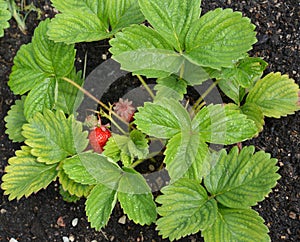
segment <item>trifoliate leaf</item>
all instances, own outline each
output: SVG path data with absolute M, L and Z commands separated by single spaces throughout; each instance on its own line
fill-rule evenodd
M 202 141 L 200 141 L 200 137 L 199 132 L 193 132 L 189 130 L 180 132 L 170 139 L 166 147 L 164 163 L 166 163 L 166 167 L 172 182 L 173 182 L 183 177 L 193 178 L 201 181 L 203 175 L 206 171 L 207 167 L 206 158 L 208 154 L 208 149 L 206 144 Z
M 16 151 L 16 156 L 9 159 L 9 164 L 5 169 L 6 174 L 3 175 L 2 179 L 3 183 L 2 183 L 1 187 L 4 191 L 4 195 L 9 195 L 9 200 L 12 200 L 16 198 L 19 199 L 24 196 L 27 197 L 33 193 L 37 192 L 43 188 L 45 188 L 55 179 L 57 175 L 56 164 L 49 165 L 42 163 L 37 162 L 37 158 L 31 155 L 31 148 L 26 146 L 22 146 L 20 150 Z
M 29 91 L 48 78 L 60 77 L 67 76 L 73 68 L 75 55 L 74 45 L 66 45 L 61 43 L 57 44 L 47 38 L 46 34 L 48 26 L 50 20 L 48 19 L 39 24 L 39 26 L 35 29 L 34 36 L 32 40 L 32 43 L 22 46 L 14 59 L 14 63 L 8 84 L 15 94 L 23 94 Z
M 129 28 L 125 28 L 122 32 L 116 34 L 116 37 L 110 41 L 111 45 L 110 52 L 114 55 L 111 57 L 121 64 L 122 69 L 132 72 L 136 74 L 145 75 L 148 77 L 155 77 L 155 78 L 168 76 L 173 73 L 178 73 L 183 62 L 184 58 L 174 51 L 171 45 L 169 45 L 165 39 L 157 32 L 154 29 L 139 25 L 134 25 Z
M 28 124 L 23 125 L 23 130 L 22 134 L 26 139 L 25 143 L 32 148 L 31 153 L 37 157 L 38 162 L 44 162 L 47 164 L 52 164 L 57 163 L 65 159 L 66 157 L 74 155 L 83 151 L 88 146 L 87 133 L 82 131 L 82 124 L 75 120 L 74 116 L 72 115 L 67 118 L 62 111 L 58 111 L 55 113 L 49 110 L 45 110 L 42 114 L 38 113 L 30 120 Z
M 201 0 L 185 0 L 179 1 L 167 0 L 163 1 L 159 0 L 139 0 L 140 5 L 143 13 L 146 18 L 150 23 L 169 43 L 176 51 L 181 52 L 185 49 L 185 38 L 190 26 L 193 22 L 199 18 L 200 14 L 200 10 Z
M 263 129 L 264 123 L 264 117 L 263 113 L 260 108 L 260 107 L 253 103 L 250 103 L 246 102 L 241 108 L 242 113 L 246 115 L 247 115 L 248 118 L 254 121 L 257 127 L 257 129 L 260 133 Z
M 165 78 L 157 79 L 157 83 L 153 89 L 157 91 L 155 97 L 154 102 L 163 98 L 170 98 L 174 99 L 178 101 L 183 99 L 183 95 L 187 92 L 187 84 L 184 80 L 180 79 L 177 78 L 173 76 L 170 76 Z
M 25 139 L 21 132 L 22 132 L 22 127 L 27 121 L 24 115 L 24 102 L 26 97 L 24 95 L 20 100 L 16 100 L 15 104 L 11 106 L 11 108 L 8 112 L 7 116 L 3 119 L 6 123 L 5 128 L 6 126 L 6 130 L 5 133 L 9 135 L 9 139 L 10 139 L 14 142 L 23 142 Z
M 258 213 L 251 209 L 237 209 L 219 208 L 217 218 L 214 224 L 209 228 L 201 232 L 206 242 L 221 242 L 236 241 L 251 242 L 256 241 L 267 242 L 271 241 L 268 235 L 268 228 L 264 225 L 264 221 L 258 214 Z
M 62 186 L 62 187 L 66 192 L 67 190 L 70 195 L 74 195 L 78 197 L 87 197 L 89 193 L 92 188 L 92 186 L 86 185 L 76 182 L 73 180 L 61 169 L 58 174 L 59 181 Z
M 168 99 L 164 98 L 158 103 L 145 103 L 144 107 L 140 107 L 135 115 L 135 123 L 140 130 L 145 133 L 152 136 L 159 138 L 170 138 L 183 130 L 191 130 L 191 121 L 188 113 L 181 104 L 177 101 L 173 99 Z
M 210 105 L 201 109 L 194 118 L 192 122 L 193 128 L 199 130 L 201 136 L 204 141 L 217 144 L 232 144 L 246 140 L 251 138 L 257 134 L 258 132 L 257 128 L 253 120 L 248 119 L 246 115 L 242 114 L 238 107 L 234 105 L 227 105 L 223 106 L 218 104 L 216 105 Z
M 168 238 L 172 241 L 191 234 L 196 233 L 200 230 L 204 230 L 210 227 L 214 222 L 216 218 L 218 209 L 216 201 L 208 197 L 206 190 L 196 180 L 186 179 L 181 179 L 172 184 L 165 187 L 162 190 L 163 195 L 159 196 L 155 201 L 163 205 L 157 208 L 158 214 L 163 216 L 156 221 L 158 232 L 164 238 Z
M 276 165 L 277 159 L 270 158 L 270 154 L 261 151 L 254 153 L 254 146 L 250 146 L 242 149 L 240 154 L 237 147 L 234 147 L 228 155 L 225 150 L 221 151 L 217 161 L 215 161 L 215 165 L 208 176 L 204 178 L 204 184 L 210 194 L 214 195 L 217 201 L 227 207 L 236 208 L 247 208 L 256 205 L 258 201 L 262 201 L 275 185 L 280 176 L 280 175 L 275 172 L 279 169 Z
M 2 0 L 0 0 L 0 36 L 1 38 L 4 34 L 4 29 L 8 28 L 9 26 L 9 22 L 7 21 L 11 18 L 11 14 L 9 10 L 8 11 L 8 6 L 6 1 Z
M 88 219 L 88 220 L 91 224 L 91 227 L 97 229 L 95 230 L 99 230 L 102 228 L 107 224 L 113 209 L 116 203 L 117 199 L 117 191 L 108 187 L 103 184 L 97 184 L 92 190 L 87 198 L 85 205 L 86 205 L 86 212 Z
M 253 103 L 260 107 L 262 111 L 265 116 L 270 117 L 278 118 L 290 114 L 294 114 L 295 111 L 299 110 L 299 106 L 297 105 L 298 99 L 299 86 L 295 82 L 292 78 L 291 80 L 287 75 L 282 75 L 279 72 L 275 73 L 271 73 L 266 76 L 262 79 L 258 81 L 255 85 L 250 91 L 245 102 L 249 103 Z
M 250 19 L 243 17 L 241 12 L 234 12 L 230 9 L 221 10 L 220 8 L 209 12 L 202 16 L 200 19 L 193 23 L 188 32 L 186 38 L 186 51 L 184 56 L 193 63 L 201 66 L 214 68 L 215 69 L 220 69 L 223 67 L 233 67 L 234 62 L 244 57 L 245 53 L 251 49 L 253 44 L 257 41 L 255 36 L 256 34 L 254 30 L 255 26 L 250 23 Z
M 98 0 L 94 1 L 84 0 L 79 2 L 76 0 L 70 0 L 62 2 L 58 0 L 52 0 L 53 4 L 58 10 L 62 12 L 61 14 L 57 14 L 49 26 L 48 36 L 56 42 L 64 42 L 69 44 L 71 43 L 95 41 L 108 38 L 114 35 L 118 31 L 123 28 L 132 25 L 130 24 L 140 23 L 144 20 L 144 16 L 142 14 L 138 2 L 135 0 L 121 0 L 117 1 L 103 0 Z
M 110 188 L 111 189 L 115 189 L 121 177 L 122 177 L 123 171 L 116 163 L 112 161 L 107 157 L 101 154 L 95 153 L 88 152 L 79 154 L 75 161 L 71 161 L 77 163 L 79 159 L 85 170 L 90 174 L 89 177 L 91 176 L 95 179 L 97 183 L 100 183 Z M 72 163 L 69 168 L 68 171 L 68 175 L 69 173 L 71 177 L 75 178 L 75 176 L 71 175 L 72 171 L 70 168 L 72 167 Z M 79 181 L 80 183 L 80 176 L 78 176 Z M 64 165 L 64 169 L 68 169 L 65 167 Z M 82 175 L 86 172 L 84 170 L 84 172 Z M 78 175 L 80 175 L 79 172 Z
M 78 183 L 86 185 L 93 185 L 97 184 L 97 182 L 95 178 L 89 173 L 87 169 L 84 165 L 81 159 L 85 159 L 93 156 L 93 154 L 91 153 L 80 153 L 64 160 L 62 165 L 63 169 L 63 170 L 68 176 L 71 179 Z
M 155 221 L 157 215 L 156 210 L 156 206 L 153 199 L 153 196 L 150 189 L 142 175 L 131 169 L 128 168 L 124 170 L 125 172 L 120 181 L 118 191 L 118 199 L 122 208 L 123 208 L 125 214 L 127 214 L 128 218 L 132 220 L 136 223 L 138 223 L 142 225 L 146 224 L 148 225 Z

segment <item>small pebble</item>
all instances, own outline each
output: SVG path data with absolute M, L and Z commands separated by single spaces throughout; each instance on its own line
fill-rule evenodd
M 70 242 L 68 237 L 64 236 L 62 238 L 63 242 Z
M 78 218 L 74 218 L 72 221 L 72 226 L 75 227 L 77 226 L 78 222 Z
M 298 217 L 297 216 L 295 212 L 292 211 L 289 213 L 289 217 L 294 220 Z
M 0 211 L 1 214 L 3 214 L 7 212 L 8 211 L 2 208 Z
M 119 218 L 118 223 L 123 224 L 127 223 L 126 222 L 126 217 L 124 214 L 123 216 Z
M 12 238 L 8 241 L 11 242 L 18 242 L 16 239 Z
M 75 237 L 72 235 L 69 236 L 69 241 L 72 242 L 76 241 L 75 240 Z

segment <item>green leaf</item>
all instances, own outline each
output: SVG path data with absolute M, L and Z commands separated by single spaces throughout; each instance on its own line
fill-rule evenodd
M 110 51 L 113 55 L 112 58 L 121 64 L 122 69 L 149 77 L 165 77 L 173 73 L 178 73 L 181 66 L 184 60 L 182 56 L 174 51 L 171 45 L 169 45 L 165 39 L 155 30 L 141 25 L 134 25 L 129 28 L 125 28 L 122 32 L 116 34 L 115 38 L 110 41 L 111 46 Z M 132 61 L 128 61 L 129 58 Z
M 14 142 L 23 142 L 25 139 L 21 132 L 22 132 L 22 127 L 27 121 L 24 115 L 24 102 L 26 97 L 22 96 L 21 100 L 16 100 L 15 104 L 11 106 L 11 108 L 8 112 L 7 116 L 3 119 L 6 123 L 5 128 L 6 126 L 6 130 L 5 133 L 9 135 L 9 139 L 10 139 Z
M 70 195 L 74 195 L 78 197 L 87 197 L 89 194 L 92 187 L 93 186 L 86 185 L 76 182 L 73 180 L 61 169 L 58 174 L 59 181 L 62 186 L 63 190 L 68 192 Z
M 248 118 L 254 121 L 257 127 L 258 132 L 262 132 L 265 121 L 264 123 L 264 117 L 263 113 L 260 108 L 260 107 L 253 103 L 248 103 L 246 102 L 241 108 L 242 113 L 246 115 L 247 115 Z
M 234 241 L 252 242 L 254 241 L 267 242 L 271 241 L 267 233 L 269 231 L 266 225 L 264 225 L 264 221 L 258 214 L 258 213 L 251 209 L 234 209 L 220 208 L 218 214 L 217 218 L 214 224 L 209 228 L 203 231 L 202 234 L 206 242 L 223 242 Z
M 145 133 L 152 136 L 159 138 L 170 138 L 183 130 L 191 130 L 191 121 L 188 113 L 181 104 L 177 101 L 173 99 L 168 99 L 164 98 L 158 103 L 145 103 L 143 107 L 138 108 L 138 113 L 135 114 L 135 123 L 140 130 Z
M 183 177 L 193 178 L 199 180 L 200 180 L 208 168 L 207 167 L 206 158 L 208 154 L 208 148 L 205 143 L 200 141 L 200 137 L 199 132 L 194 132 L 187 130 L 177 134 L 170 139 L 166 147 L 164 163 L 165 163 L 172 182 L 173 182 Z
M 24 125 L 22 134 L 26 139 L 25 143 L 32 148 L 31 153 L 37 157 L 38 162 L 44 162 L 47 164 L 57 163 L 65 159 L 66 157 L 74 155 L 84 150 L 88 146 L 87 132 L 82 132 L 82 124 L 75 120 L 74 116 L 72 115 L 67 118 L 62 111 L 58 111 L 55 113 L 49 110 L 45 110 L 43 114 L 38 113 L 28 122 L 30 123 Z
M 114 35 L 118 31 L 123 28 L 132 25 L 130 24 L 140 23 L 145 19 L 141 12 L 137 0 L 120 0 L 116 1 L 104 0 L 98 0 L 94 1 L 84 0 L 80 2 L 73 0 L 68 0 L 67 3 L 61 3 L 61 1 L 55 0 L 53 3 L 63 14 L 57 14 L 51 22 L 48 32 L 50 39 L 56 42 L 64 42 L 69 44 L 71 43 L 96 41 L 108 38 Z
M 132 169 L 124 169 L 125 172 L 120 181 L 118 191 L 118 199 L 122 208 L 123 208 L 125 214 L 127 214 L 128 218 L 139 224 L 144 225 L 146 224 L 149 225 L 156 220 L 156 206 L 153 200 L 153 197 L 150 189 L 142 175 L 138 173 Z
M 59 79 L 57 85 L 58 83 L 58 88 L 57 99 L 55 103 L 55 107 L 56 109 L 60 109 L 64 111 L 64 113 L 71 115 L 72 114 L 76 115 L 76 111 L 84 97 L 84 94 L 76 87 L 65 81 L 61 79 Z M 82 74 L 80 70 L 77 74 L 75 68 L 74 68 L 69 75 L 68 78 L 72 80 L 80 86 L 82 86 L 83 82 L 83 80 L 81 77 Z
M 233 67 L 234 62 L 244 57 L 245 53 L 251 49 L 253 44 L 257 41 L 255 36 L 254 25 L 250 23 L 250 19 L 243 17 L 240 12 L 234 12 L 230 9 L 223 10 L 219 8 L 203 15 L 200 19 L 193 23 L 188 32 L 186 38 L 186 53 L 183 55 L 191 62 L 204 67 L 210 67 L 216 69 L 220 69 L 223 67 Z
M 50 78 L 67 76 L 73 68 L 75 55 L 74 45 L 66 45 L 62 43 L 57 44 L 50 40 L 46 36 L 47 28 L 50 20 L 48 19 L 39 24 L 39 26 L 35 29 L 34 36 L 32 40 L 32 43 L 22 46 L 14 59 L 14 63 L 8 84 L 15 94 L 23 94 L 31 90 L 39 84 L 45 81 L 45 79 Z
M 271 73 L 266 76 L 262 79 L 257 82 L 254 87 L 250 91 L 247 97 L 246 102 L 255 104 L 260 107 L 262 111 L 265 116 L 270 117 L 278 118 L 290 114 L 294 114 L 295 111 L 299 110 L 299 106 L 297 105 L 298 99 L 299 86 L 295 82 L 292 78 L 291 80 L 287 75 L 282 75 L 278 72 L 276 73 Z
M 8 21 L 10 20 L 11 16 L 11 14 L 9 10 L 8 11 L 8 6 L 6 1 L 2 0 L 0 0 L 0 36 L 1 38 L 4 34 L 4 29 L 8 28 L 10 26 Z
M 204 141 L 217 144 L 232 144 L 246 140 L 251 138 L 257 134 L 258 132 L 257 128 L 253 120 L 248 119 L 246 115 L 242 114 L 238 107 L 234 105 L 227 105 L 223 106 L 218 104 L 216 105 L 210 105 L 201 109 L 194 118 L 192 122 L 193 129 L 199 130 L 201 136 Z
M 34 116 L 37 112 L 41 112 L 45 109 L 51 109 L 53 108 L 55 93 L 55 89 L 56 83 L 55 79 L 51 78 L 47 78 L 45 79 L 39 83 L 30 91 L 25 100 L 24 107 L 24 114 L 27 120 L 28 120 Z
M 85 166 L 82 161 L 84 159 L 88 159 L 94 155 L 91 153 L 80 153 L 64 160 L 62 166 L 64 171 L 68 176 L 71 179 L 78 183 L 86 185 L 93 185 L 97 184 L 97 182 L 95 178 L 88 172 L 86 167 Z
M 180 179 L 174 183 L 163 188 L 162 191 L 163 195 L 159 196 L 155 201 L 163 205 L 157 208 L 158 214 L 163 216 L 156 221 L 158 232 L 164 238 L 168 237 L 172 241 L 191 234 L 196 233 L 200 230 L 208 229 L 215 221 L 217 214 L 217 204 L 215 200 L 209 198 L 205 189 L 197 181 L 189 179 Z
M 12 200 L 16 198 L 19 199 L 24 196 L 27 197 L 33 193 L 37 192 L 43 188 L 45 188 L 56 178 L 57 174 L 56 168 L 57 164 L 49 165 L 37 162 L 37 158 L 31 155 L 31 148 L 22 145 L 21 150 L 16 151 L 16 156 L 9 159 L 9 164 L 5 169 L 6 174 L 3 175 L 2 179 L 3 183 L 2 183 L 1 187 L 4 191 L 4 195 L 9 195 L 9 200 Z
M 87 172 L 90 174 L 89 177 L 91 176 L 95 179 L 97 183 L 100 183 L 106 186 L 111 189 L 115 189 L 123 173 L 123 171 L 116 163 L 112 161 L 107 157 L 101 154 L 86 152 L 88 153 L 84 153 L 78 154 L 78 156 L 75 161 L 77 164 L 78 160 L 78 159 L 82 162 L 81 163 Z M 69 169 L 68 174 L 74 178 L 75 180 L 75 175 L 70 175 L 73 171 Z M 79 181 L 80 183 L 80 176 L 78 176 Z M 71 163 L 70 168 L 71 168 L 72 164 Z M 77 174 L 80 175 L 80 173 Z M 65 165 L 64 168 L 65 170 Z
M 104 145 L 104 150 L 102 154 L 110 158 L 114 161 L 116 162 L 120 160 L 121 160 L 121 154 L 122 152 L 126 154 L 127 155 L 129 155 L 128 148 L 129 137 L 124 135 L 112 134 L 112 135 L 108 140 L 105 146 Z
M 221 79 L 219 80 L 218 85 L 220 88 L 224 93 L 227 96 L 231 99 L 237 104 L 239 105 L 246 93 L 246 89 L 241 87 L 236 79 L 231 79 L 233 73 L 232 73 L 228 71 L 228 72 L 225 73 L 230 75 L 230 77 L 228 80 L 227 78 Z M 234 72 L 233 70 L 232 72 Z
M 78 201 L 79 199 L 80 201 L 80 197 L 78 197 L 75 195 L 71 195 L 68 191 L 63 189 L 62 185 L 60 185 L 59 188 L 59 192 L 62 197 L 64 201 L 71 203 L 74 203 Z
M 98 184 L 93 188 L 91 192 L 87 198 L 85 205 L 86 205 L 86 212 L 88 219 L 88 220 L 91 224 L 91 227 L 94 228 L 99 231 L 102 228 L 107 224 L 113 209 L 116 203 L 117 199 L 117 195 L 116 190 L 110 188 L 102 184 Z
M 201 0 L 187 0 L 177 1 L 167 0 L 163 1 L 157 0 L 139 0 L 140 5 L 143 13 L 146 18 L 155 29 L 173 46 L 176 51 L 181 52 L 185 49 L 185 38 L 190 26 L 193 22 L 199 18 L 200 14 L 200 10 Z
M 187 84 L 193 86 L 195 85 L 199 85 L 210 78 L 209 74 L 208 74 L 206 69 L 200 66 L 193 63 L 192 63 L 186 59 L 184 59 L 184 62 L 182 66 L 180 72 L 182 73 L 178 73 L 179 76 L 183 75 L 182 76 L 183 79 L 189 83 Z
M 276 165 L 277 161 L 276 159 L 270 158 L 270 154 L 261 151 L 254 153 L 254 146 L 250 146 L 242 149 L 240 154 L 237 147 L 234 147 L 228 155 L 225 150 L 221 151 L 213 169 L 208 176 L 204 178 L 204 184 L 210 194 L 214 195 L 217 201 L 227 207 L 236 208 L 248 208 L 249 206 L 253 206 L 257 204 L 257 202 L 262 201 L 267 194 L 271 192 L 271 188 L 275 186 L 277 181 L 280 177 L 280 175 L 276 173 L 279 169 Z
M 155 97 L 154 102 L 158 101 L 164 98 L 170 98 L 174 99 L 178 101 L 183 99 L 184 95 L 187 91 L 187 84 L 184 80 L 180 79 L 177 78 L 173 76 L 170 76 L 165 78 L 157 79 L 157 83 L 153 89 L 157 91 Z

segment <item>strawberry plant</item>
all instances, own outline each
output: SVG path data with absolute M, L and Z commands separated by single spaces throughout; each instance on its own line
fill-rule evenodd
M 21 148 L 8 162 L 1 187 L 10 200 L 28 196 L 46 187 L 54 180 L 59 181 L 63 198 L 68 201 L 75 201 L 82 197 L 86 198 L 86 213 L 92 227 L 99 230 L 107 224 L 114 207 L 118 201 L 130 220 L 142 225 L 155 223 L 161 236 L 173 240 L 201 231 L 205 241 L 270 241 L 264 220 L 251 208 L 266 197 L 279 179 L 277 160 L 264 151 L 256 150 L 254 146 L 234 146 L 259 135 L 263 128 L 265 117 L 276 118 L 292 114 L 299 110 L 299 86 L 285 74 L 277 73 L 263 74 L 267 64 L 262 58 L 248 56 L 248 52 L 256 42 L 255 27 L 249 19 L 230 9 L 216 9 L 201 15 L 201 0 L 171 0 L 67 1 L 52 0 L 53 5 L 60 11 L 53 19 L 42 21 L 36 29 L 31 43 L 22 46 L 16 56 L 8 85 L 14 93 L 23 96 L 11 108 L 6 118 L 6 132 L 14 142 L 24 142 Z M 117 103 L 104 103 L 87 90 L 81 71 L 76 70 L 74 66 L 75 53 L 74 43 L 102 40 L 109 38 L 111 57 L 120 64 L 121 68 L 136 75 L 151 99 L 136 107 L 132 101 L 121 97 Z M 157 197 L 153 196 L 151 183 L 137 167 L 150 160 L 156 164 L 156 176 L 161 176 L 160 170 L 167 170 L 169 179 Z M 88 107 L 84 112 L 93 111 L 83 123 L 79 111 L 85 95 L 96 102 L 99 108 Z M 203 86 L 208 80 L 213 80 L 195 101 L 187 98 L 187 88 Z M 231 101 L 224 103 L 208 102 L 206 98 L 217 88 Z M 155 79 L 154 87 L 150 88 L 146 83 L 145 78 Z M 153 152 L 153 144 L 160 144 L 161 150 Z M 216 149 L 215 144 L 226 147 Z

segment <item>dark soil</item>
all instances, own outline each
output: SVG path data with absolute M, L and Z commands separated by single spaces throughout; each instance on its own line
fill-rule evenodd
M 71 241 L 145 241 L 167 241 L 162 239 L 155 230 L 155 226 L 140 226 L 135 224 L 127 219 L 125 224 L 121 224 L 117 221 L 124 215 L 121 208 L 117 205 L 108 224 L 102 231 L 98 232 L 90 228 L 85 215 L 83 199 L 74 204 L 64 202 L 58 192 L 58 185 L 54 182 L 46 189 L 26 199 L 16 200 L 9 202 L 6 196 L 0 190 L 0 241 L 8 241 L 13 237 L 20 242 L 31 241 L 62 241 L 63 236 L 69 237 Z M 255 208 L 265 220 L 266 224 L 269 228 L 272 241 L 300 241 L 300 124 L 300 113 L 280 119 L 266 119 L 264 130 L 259 137 L 246 143 L 256 145 L 257 150 L 264 150 L 272 154 L 272 156 L 278 158 L 279 172 L 282 177 L 268 198 L 257 206 Z M 213 1 L 203 0 L 202 4 L 203 12 L 219 7 L 225 8 L 229 7 L 242 12 L 251 19 L 257 27 L 258 41 L 250 55 L 263 57 L 270 65 L 265 73 L 279 71 L 287 74 L 300 84 L 300 5 L 299 0 L 254 0 L 250 1 L 232 0 L 223 0 Z M 5 36 L 0 39 L 0 138 L 0 177 L 2 176 L 9 157 L 14 155 L 15 150 L 19 149 L 19 144 L 12 143 L 4 132 L 5 128 L 3 119 L 10 107 L 18 97 L 14 96 L 7 86 L 8 77 L 11 71 L 14 56 L 21 45 L 30 42 L 34 29 L 40 21 L 35 13 L 31 13 L 27 21 L 28 32 L 25 36 L 18 29 L 14 20 L 10 21 L 11 27 L 5 31 Z M 106 41 L 96 43 L 78 44 L 77 67 L 82 69 L 85 51 L 88 51 L 87 66 L 87 74 L 102 62 L 101 56 L 108 53 L 108 46 Z M 50 0 L 33 0 L 34 4 L 42 10 L 42 18 L 53 16 L 53 11 L 50 6 Z M 202 241 L 201 234 L 197 234 L 184 238 L 179 241 Z M 75 218 L 79 219 L 78 225 L 73 228 L 71 221 Z M 59 226 L 57 222 L 60 217 L 65 222 Z

